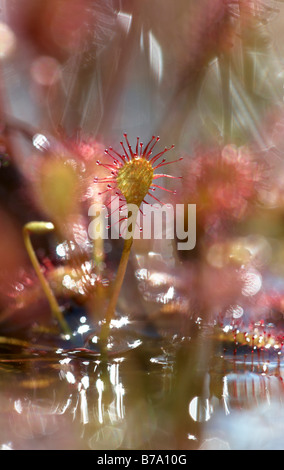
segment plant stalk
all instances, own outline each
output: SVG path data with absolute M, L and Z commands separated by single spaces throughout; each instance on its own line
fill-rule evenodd
M 102 326 L 100 336 L 100 344 L 103 352 L 105 350 L 108 337 L 109 336 L 111 320 L 112 320 L 115 314 L 115 310 L 119 296 L 125 276 L 126 271 L 133 242 L 133 239 L 137 218 L 139 208 L 137 206 L 137 213 L 132 213 L 131 222 L 129 224 L 130 216 L 128 212 L 127 231 L 132 235 L 125 238 L 123 250 L 114 284 L 109 304 L 106 312 L 105 321 Z
M 114 316 L 117 303 L 122 286 L 124 279 L 126 271 L 133 242 L 133 236 L 129 239 L 125 239 L 124 246 L 117 273 L 113 287 L 112 293 L 108 307 L 106 312 L 105 321 L 102 326 L 100 337 L 100 342 L 103 348 L 104 347 L 108 338 L 110 329 L 110 323 Z
M 32 222 L 25 225 L 23 229 L 23 236 L 26 249 L 34 269 L 36 273 L 41 285 L 44 292 L 47 298 L 53 315 L 57 320 L 65 334 L 71 334 L 70 328 L 65 320 L 61 310 L 54 294 L 50 287 L 48 282 L 42 272 L 41 267 L 34 250 L 30 237 L 31 233 L 45 233 L 54 229 L 53 224 L 44 222 Z

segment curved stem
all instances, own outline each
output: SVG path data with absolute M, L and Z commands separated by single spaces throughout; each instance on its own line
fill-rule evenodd
M 49 222 L 30 222 L 24 226 L 23 230 L 23 234 L 25 246 L 30 259 L 34 269 L 37 275 L 43 290 L 49 302 L 52 313 L 57 320 L 65 334 L 70 334 L 70 330 L 68 325 L 64 318 L 63 314 L 51 289 L 48 282 L 42 272 L 41 267 L 34 250 L 30 237 L 31 233 L 42 234 L 55 230 L 53 224 Z

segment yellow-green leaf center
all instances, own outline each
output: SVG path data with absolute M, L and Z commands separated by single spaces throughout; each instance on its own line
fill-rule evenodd
M 139 207 L 143 201 L 152 183 L 154 171 L 150 162 L 143 157 L 133 157 L 135 158 L 128 162 L 123 165 L 118 172 L 117 179 L 117 185 L 126 200 L 127 204 L 134 204 Z

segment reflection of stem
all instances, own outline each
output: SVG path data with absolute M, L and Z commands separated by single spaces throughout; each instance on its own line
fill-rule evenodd
M 202 423 L 197 419 L 192 419 L 192 415 L 189 420 L 188 412 L 188 405 L 195 398 L 197 407 L 202 406 L 209 397 L 206 387 L 206 381 L 209 370 L 210 361 L 213 353 L 212 348 L 212 341 L 209 335 L 206 335 L 206 331 L 200 330 L 195 325 L 192 329 L 190 342 L 186 342 L 182 345 L 177 353 L 174 368 L 175 386 L 172 392 L 172 396 L 174 411 L 176 422 L 175 444 L 178 449 L 184 448 L 185 441 L 185 437 L 188 433 L 196 436 L 198 442 L 202 434 Z M 191 445 L 194 450 L 196 442 L 192 441 Z M 196 418 L 198 418 L 198 409 L 196 409 Z M 206 411 L 203 405 L 202 412 Z
M 138 209 L 136 214 L 131 214 L 135 216 L 134 217 L 135 222 L 127 226 L 128 233 L 132 232 L 131 237 L 125 239 L 122 255 L 120 261 L 109 304 L 107 310 L 105 320 L 101 329 L 100 342 L 103 348 L 104 348 L 109 335 L 111 321 L 114 317 L 116 305 L 118 300 L 121 289 L 124 279 L 126 271 L 133 242 L 133 235 L 135 230 L 135 226 L 138 212 Z M 129 215 L 128 220 L 129 222 Z
M 39 280 L 45 294 L 49 302 L 52 313 L 59 323 L 62 329 L 65 334 L 70 334 L 70 329 L 63 316 L 62 312 L 52 291 L 45 277 L 42 272 L 41 267 L 38 260 L 32 245 L 30 237 L 31 233 L 42 234 L 47 233 L 54 230 L 53 224 L 49 222 L 30 222 L 24 226 L 23 231 L 24 243 L 31 261 Z
M 232 104 L 230 83 L 231 81 L 231 68 L 230 59 L 229 55 L 224 55 L 219 58 L 219 63 L 221 79 L 222 90 L 223 108 L 223 135 L 225 144 L 230 143 L 231 138 L 232 126 Z

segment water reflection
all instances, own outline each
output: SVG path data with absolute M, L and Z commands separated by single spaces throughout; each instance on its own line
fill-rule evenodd
M 0 365 L 0 419 L 2 424 L 0 431 L 0 446 L 2 450 L 31 449 L 171 449 L 176 448 L 209 450 L 215 446 L 224 450 L 250 444 L 249 438 L 245 444 L 239 432 L 247 415 L 251 433 L 256 422 L 259 441 L 251 439 L 251 445 L 258 446 L 266 434 L 266 422 L 260 422 L 259 413 L 270 419 L 276 413 L 277 405 L 280 413 L 283 399 L 283 382 L 284 370 L 278 355 L 253 358 L 253 351 L 245 357 L 241 355 L 214 353 L 208 362 L 196 362 L 197 356 L 193 354 L 196 344 L 194 339 L 172 347 L 170 352 L 159 343 L 155 347 L 147 345 L 103 362 L 98 358 L 76 356 L 66 351 L 59 351 L 55 354 L 37 352 L 32 356 L 2 355 Z M 228 429 L 228 434 L 224 440 L 224 429 Z M 279 438 L 275 445 L 279 447 Z

